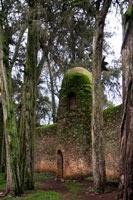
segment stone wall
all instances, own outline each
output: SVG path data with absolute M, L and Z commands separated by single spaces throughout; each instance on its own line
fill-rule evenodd
M 120 130 L 122 115 L 122 105 L 117 106 L 112 108 L 109 108 L 104 111 L 104 125 L 105 143 L 105 155 L 106 169 L 106 173 L 108 178 L 114 179 L 119 177 L 119 159 L 120 137 Z
M 35 171 L 39 172 L 44 171 L 48 172 L 52 172 L 56 173 L 57 169 L 56 168 L 56 142 L 55 144 L 56 136 L 57 124 L 55 124 L 51 125 L 42 127 L 38 127 L 36 130 L 35 148 Z
M 70 141 L 70 145 L 68 149 L 67 150 L 67 145 L 65 151 L 62 146 L 63 145 L 58 146 L 58 141 L 56 144 L 57 128 L 57 124 L 54 124 L 49 126 L 37 128 L 36 136 L 35 155 L 35 170 L 38 171 L 44 171 L 57 173 L 57 144 L 59 149 L 62 151 L 64 158 L 66 158 L 67 162 L 63 162 L 66 168 L 68 167 L 67 172 L 67 174 L 63 174 L 67 177 L 76 177 L 85 175 L 88 173 L 92 173 L 91 164 L 91 150 L 90 135 L 88 135 L 89 140 L 88 141 L 88 147 L 86 147 L 86 142 L 84 145 L 83 139 L 83 135 L 81 134 L 78 138 L 77 134 L 75 139 L 75 135 L 73 139 L 79 143 L 79 149 L 75 150 L 75 146 L 73 141 L 72 143 L 68 136 L 66 137 L 65 136 L 66 132 L 64 131 L 63 137 L 65 137 L 64 140 L 69 140 L 65 143 L 68 144 Z M 119 174 L 119 142 L 120 130 L 122 111 L 122 105 L 115 107 L 104 110 L 104 122 L 105 144 L 105 153 L 106 169 L 107 177 L 112 179 L 118 178 Z M 80 152 L 80 148 L 85 148 L 84 154 L 83 156 L 83 153 L 81 158 Z M 78 154 L 80 155 L 80 159 L 76 159 Z M 74 129 L 77 131 L 78 127 Z M 73 124 L 71 117 L 70 120 Z M 68 132 L 70 127 L 66 126 L 68 127 Z M 80 121 L 81 119 L 76 118 Z M 85 164 L 88 163 L 87 165 Z

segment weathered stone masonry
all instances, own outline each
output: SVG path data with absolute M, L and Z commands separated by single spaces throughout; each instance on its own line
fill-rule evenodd
M 38 127 L 36 131 L 35 158 L 35 170 L 39 172 L 42 171 L 50 172 L 54 172 L 60 178 L 69 178 L 85 176 L 92 172 L 91 167 L 91 76 L 89 72 L 82 68 L 76 68 L 69 71 L 65 76 L 62 84 L 62 88 L 60 96 L 60 103 L 58 113 L 58 124 L 55 124 L 43 127 Z M 119 174 L 119 140 L 120 130 L 122 111 L 122 105 L 115 107 L 104 110 L 104 124 L 105 146 L 105 153 L 106 169 L 107 177 L 112 178 L 117 178 Z M 1 162 L 3 164 L 4 154 L 2 146 L 4 144 L 3 131 L 3 124 L 2 107 L 0 102 L 0 167 L 2 172 Z
M 45 127 L 39 127 L 37 128 L 35 144 L 35 169 L 37 172 L 44 171 L 52 172 L 56 173 L 56 168 L 57 170 L 56 163 L 56 142 L 57 124 L 53 124 Z
M 82 68 L 74 68 L 67 73 L 64 77 L 61 91 L 60 96 L 60 100 L 58 114 L 58 123 L 54 125 L 50 125 L 49 127 L 45 127 L 37 128 L 35 151 L 35 171 L 43 171 L 52 172 L 56 173 L 58 178 L 62 178 L 85 176 L 91 172 L 91 106 L 91 77 L 90 73 L 86 70 Z M 121 106 L 105 110 L 104 113 L 104 127 L 106 146 L 106 168 L 107 176 L 113 178 L 117 177 L 119 172 L 119 136 L 121 116 Z
M 80 176 L 87 175 L 89 172 L 91 164 L 90 146 L 91 142 L 91 135 L 90 131 L 91 123 L 91 74 L 86 70 L 82 68 L 78 67 L 72 69 L 65 74 L 62 84 L 60 96 L 60 100 L 58 112 L 58 116 L 57 133 L 56 141 L 57 163 L 58 161 L 58 151 L 62 153 L 63 159 L 63 177 Z M 57 170 L 57 177 L 60 176 L 60 170 Z M 59 169 L 59 166 L 56 167 Z

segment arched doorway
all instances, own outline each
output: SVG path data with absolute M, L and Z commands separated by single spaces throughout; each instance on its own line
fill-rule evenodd
M 57 152 L 57 176 L 58 180 L 61 180 L 63 177 L 63 155 L 61 151 L 59 149 Z

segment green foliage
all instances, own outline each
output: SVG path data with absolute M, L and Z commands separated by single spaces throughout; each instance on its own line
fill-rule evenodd
M 131 16 L 133 17 L 133 8 L 131 7 L 126 11 L 126 15 Z
M 64 185 L 64 187 L 65 185 L 70 192 L 76 191 L 80 191 L 81 189 L 81 184 L 80 183 L 72 182 L 65 182 Z

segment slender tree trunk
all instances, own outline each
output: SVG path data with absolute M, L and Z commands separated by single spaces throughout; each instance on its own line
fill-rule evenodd
M 132 200 L 133 198 L 133 2 L 129 0 L 129 7 L 125 15 L 124 16 L 124 27 L 123 25 L 124 30 L 123 31 L 124 33 L 122 49 L 122 57 L 123 77 L 123 115 L 121 127 L 120 156 L 120 179 L 118 193 L 117 199 L 120 200 Z
M 7 80 L 7 73 L 6 68 L 3 61 L 4 60 L 3 41 L 3 32 L 1 26 L 0 27 L 0 85 L 2 102 L 4 127 L 5 140 L 6 156 L 7 181 L 6 188 L 6 193 L 19 194 L 21 193 L 20 182 L 19 165 L 18 167 L 19 159 L 19 145 L 18 134 L 17 129 L 15 116 L 14 109 L 12 101 L 11 88 L 11 78 L 10 73 L 9 71 L 8 78 Z
M 50 68 L 50 64 L 48 61 L 48 67 L 50 78 L 51 91 L 52 101 L 52 113 L 53 123 L 56 123 L 56 105 L 54 91 L 54 86 L 52 73 Z
M 36 25 L 37 21 L 35 20 L 36 14 L 35 10 L 36 6 L 35 0 L 32 5 L 29 2 L 29 8 L 32 14 L 33 13 L 29 20 L 28 32 L 27 49 L 27 58 L 26 62 L 24 78 L 23 93 L 22 107 L 20 124 L 21 154 L 21 176 L 22 184 L 21 186 L 23 190 L 28 189 L 34 189 L 34 145 L 35 129 L 36 119 L 35 121 L 36 100 L 36 77 L 37 57 L 37 27 Z
M 92 73 L 93 77 L 92 98 L 92 105 L 93 109 L 92 116 L 92 163 L 93 167 L 94 185 L 97 190 L 104 190 L 105 183 L 106 179 L 105 170 L 104 146 L 103 122 L 103 104 L 102 100 L 103 96 L 101 81 L 101 76 L 102 58 L 103 38 L 103 32 L 106 15 L 111 4 L 111 0 L 105 0 L 103 4 L 101 9 L 96 16 L 95 27 L 95 31 L 93 45 L 93 68 Z

